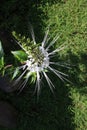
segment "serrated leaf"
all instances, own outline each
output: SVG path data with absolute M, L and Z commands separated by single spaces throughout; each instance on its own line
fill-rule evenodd
M 27 55 L 24 51 L 20 50 L 16 51 L 11 51 L 11 52 L 14 56 L 16 58 L 22 63 L 27 60 Z

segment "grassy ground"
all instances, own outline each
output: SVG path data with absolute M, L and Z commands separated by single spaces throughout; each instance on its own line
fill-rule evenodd
M 9 15 L 7 21 L 3 18 L 1 18 L 2 22 L 0 26 L 2 28 L 6 28 L 11 30 L 15 30 L 22 33 L 28 36 L 28 32 L 26 30 L 28 26 L 27 21 L 28 23 L 28 15 L 30 21 L 33 25 L 35 29 L 35 32 L 37 37 L 37 41 L 42 38 L 44 34 L 44 31 L 49 24 L 50 26 L 50 31 L 49 36 L 53 37 L 57 34 L 61 35 L 60 36 L 58 42 L 55 46 L 55 48 L 65 43 L 67 46 L 67 48 L 59 53 L 59 58 L 65 62 L 69 62 L 70 63 L 72 68 L 67 72 L 67 70 L 63 70 L 61 71 L 66 71 L 69 75 L 72 82 L 72 84 L 67 83 L 63 83 L 58 79 L 53 78 L 54 82 L 54 84 L 56 87 L 55 96 L 53 96 L 48 87 L 46 83 L 43 89 L 42 90 L 39 101 L 37 103 L 36 96 L 32 97 L 33 89 L 32 91 L 33 86 L 25 88 L 23 92 L 19 95 L 15 93 L 11 94 L 6 94 L 2 92 L 0 92 L 0 99 L 6 100 L 9 102 L 18 109 L 19 113 L 19 118 L 18 116 L 19 121 L 17 130 L 72 130 L 87 130 L 87 75 L 87 1 L 85 0 L 66 0 L 52 3 L 51 1 L 38 3 L 26 2 L 22 0 L 22 3 L 19 2 L 18 4 L 21 5 L 18 9 L 18 12 L 14 12 L 11 18 L 8 12 L 13 11 L 15 10 L 10 7 L 14 4 L 16 5 L 17 0 L 11 2 L 3 3 L 4 4 L 9 5 L 8 9 L 7 6 L 3 6 L 5 8 L 4 13 L 7 10 L 6 18 Z M 6 127 L 6 129 L 1 127 L 0 129 L 3 130 L 8 130 Z M 10 21 L 11 19 L 12 17 L 12 21 Z M 25 17 L 21 17 L 24 16 L 25 14 Z M 29 6 L 30 8 L 27 7 Z

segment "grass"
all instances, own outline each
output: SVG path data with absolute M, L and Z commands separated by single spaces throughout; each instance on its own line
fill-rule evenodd
M 23 92 L 19 95 L 15 93 L 9 94 L 5 94 L 4 92 L 0 92 L 0 98 L 9 102 L 18 109 L 19 113 L 19 118 L 18 116 L 19 121 L 17 130 L 25 130 L 23 129 L 30 130 L 87 130 L 87 114 L 86 116 L 87 110 L 87 21 L 87 1 L 85 0 L 70 0 L 55 2 L 54 3 L 47 1 L 43 4 L 42 0 L 41 3 L 35 4 L 31 2 L 26 5 L 25 1 L 22 0 L 22 4 L 19 2 L 18 4 L 23 5 L 17 10 L 21 10 L 15 14 L 14 12 L 14 17 L 16 14 L 16 20 L 13 16 L 12 18 L 12 22 L 10 16 L 8 19 L 7 24 L 5 20 L 2 17 L 2 21 L 1 28 L 6 27 L 10 28 L 11 26 L 11 30 L 15 29 L 18 32 L 22 32 L 26 35 L 28 35 L 28 32 L 26 31 L 27 25 L 24 20 L 29 16 L 30 20 L 35 28 L 35 32 L 37 37 L 38 42 L 42 38 L 47 26 L 50 25 L 50 31 L 49 36 L 53 37 L 57 34 L 61 35 L 60 36 L 58 42 L 55 46 L 55 48 L 64 43 L 66 43 L 67 47 L 59 54 L 59 58 L 65 62 L 69 62 L 71 65 L 72 69 L 68 70 L 69 71 L 63 69 L 62 71 L 66 71 L 68 73 L 73 84 L 66 83 L 62 83 L 58 78 L 55 82 L 55 77 L 53 77 L 53 80 L 56 87 L 55 94 L 55 96 L 53 96 L 48 87 L 46 83 L 45 82 L 44 88 L 42 88 L 41 94 L 38 102 L 37 103 L 36 96 L 32 96 L 34 86 L 32 86 L 25 88 Z M 9 14 L 11 5 L 17 1 L 15 0 L 13 3 L 9 2 L 9 6 L 8 11 L 7 8 L 3 11 L 7 12 L 5 11 L 7 10 Z M 0 130 L 9 130 L 6 128 L 2 128 L 1 126 Z M 23 19 L 21 23 L 19 25 L 19 19 Z M 24 27 L 22 28 L 18 30 L 20 26 Z M 26 6 L 27 6 L 27 10 L 24 10 Z M 24 16 L 25 12 L 27 12 L 26 13 L 25 17 L 21 17 Z M 28 10 L 28 4 L 30 8 Z M 12 26 L 14 24 L 15 28 Z M 29 11 L 31 11 L 30 15 Z

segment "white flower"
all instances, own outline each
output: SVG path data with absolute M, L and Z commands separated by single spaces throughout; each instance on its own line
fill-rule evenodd
M 36 74 L 36 87 L 35 87 L 37 91 L 38 94 L 40 90 L 41 85 L 40 87 L 40 84 L 43 76 L 44 76 L 51 90 L 53 91 L 53 87 L 54 89 L 55 87 L 50 78 L 48 77 L 47 72 L 50 71 L 52 72 L 59 78 L 63 81 L 65 80 L 68 81 L 65 76 L 69 76 L 65 74 L 66 73 L 61 72 L 58 70 L 50 66 L 54 65 L 63 66 L 65 65 L 62 65 L 58 62 L 51 61 L 51 57 L 54 56 L 55 56 L 56 53 L 65 48 L 65 46 L 63 45 L 56 49 L 52 51 L 51 50 L 50 48 L 54 45 L 53 44 L 57 41 L 59 37 L 57 35 L 49 44 L 49 39 L 47 38 L 48 36 L 48 30 L 47 33 L 46 32 L 45 36 L 40 46 L 37 46 L 35 39 L 34 33 L 32 28 L 32 36 L 33 42 L 35 47 L 29 55 L 28 49 L 27 51 L 20 43 L 18 43 L 25 52 L 26 54 L 27 52 L 28 58 L 27 60 L 26 60 L 24 65 L 18 68 L 23 70 L 23 73 L 18 77 L 20 78 L 16 79 L 15 84 L 16 84 L 21 81 L 19 80 L 24 76 L 26 77 L 24 82 L 21 85 L 21 90 L 22 90 L 28 81 L 32 73 Z

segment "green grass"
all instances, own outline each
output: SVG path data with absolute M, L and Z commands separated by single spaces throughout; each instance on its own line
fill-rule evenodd
M 52 38 L 57 34 L 61 35 L 60 36 L 58 42 L 55 46 L 55 48 L 59 46 L 64 43 L 67 45 L 67 49 L 66 47 L 65 50 L 61 51 L 59 55 L 60 56 L 59 58 L 65 62 L 69 62 L 71 65 L 72 69 L 68 70 L 69 71 L 63 69 L 62 71 L 66 71 L 68 73 L 73 84 L 65 83 L 61 83 L 63 82 L 59 80 L 54 78 L 53 79 L 55 87 L 56 85 L 55 96 L 53 96 L 48 87 L 46 83 L 42 89 L 40 97 L 38 103 L 36 97 L 37 96 L 32 96 L 33 90 L 31 86 L 24 89 L 24 91 L 19 95 L 15 94 L 17 93 L 11 94 L 6 94 L 2 92 L 0 92 L 0 98 L 9 102 L 18 109 L 19 113 L 19 118 L 18 116 L 19 121 L 17 130 L 72 130 L 87 130 L 87 1 L 85 0 L 66 0 L 64 3 L 63 0 L 59 2 L 54 2 L 52 5 L 52 2 L 46 1 L 43 5 L 43 1 L 36 6 L 33 5 L 35 4 L 31 2 L 31 7 L 29 3 L 29 10 L 24 10 L 26 6 L 26 2 L 22 0 L 23 5 L 19 2 L 21 6 L 19 9 L 19 14 L 17 11 L 16 20 L 12 15 L 12 21 L 10 21 L 11 19 L 10 17 L 7 22 L 3 19 L 2 18 L 2 23 L 1 28 L 4 26 L 10 28 L 11 26 L 11 30 L 16 30 L 17 32 L 21 32 L 25 34 L 25 35 L 29 35 L 28 34 L 27 30 L 26 32 L 27 24 L 26 25 L 25 20 L 29 15 L 30 21 L 32 23 L 35 29 L 36 36 L 38 41 L 44 36 L 44 31 L 49 24 L 50 26 L 50 30 L 49 34 Z M 14 3 L 16 2 L 13 0 L 13 3 L 9 2 L 9 7 Z M 21 24 L 20 25 L 19 21 L 19 20 L 23 19 L 24 21 L 24 24 L 22 20 Z M 6 8 L 5 11 L 6 13 L 6 9 L 10 13 L 10 8 Z M 3 130 L 9 130 L 1 127 L 0 129 Z M 24 17 L 25 11 L 26 13 L 25 17 L 22 18 L 22 13 Z M 15 28 L 11 25 L 14 24 Z M 29 12 L 27 11 L 31 11 L 31 13 Z M 21 25 L 22 28 L 20 28 Z M 28 9 L 28 4 L 27 7 Z M 19 30 L 18 29 L 19 26 Z

